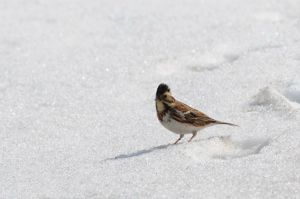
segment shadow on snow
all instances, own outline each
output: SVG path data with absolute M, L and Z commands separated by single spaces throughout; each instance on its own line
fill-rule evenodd
M 117 156 L 113 158 L 108 158 L 103 161 L 113 160 L 120 159 L 130 158 L 138 156 L 152 152 L 158 150 L 165 149 L 171 145 L 174 145 L 172 144 L 165 144 L 167 145 L 162 145 L 154 147 L 149 149 L 139 150 L 139 151 L 127 154 L 122 154 Z

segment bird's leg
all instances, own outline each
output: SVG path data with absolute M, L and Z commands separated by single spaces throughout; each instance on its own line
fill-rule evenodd
M 180 138 L 173 144 L 177 144 L 179 140 L 180 141 L 184 136 L 184 134 L 180 134 Z
M 190 138 L 188 142 L 191 142 L 193 138 L 197 135 L 197 132 L 193 132 L 193 136 Z

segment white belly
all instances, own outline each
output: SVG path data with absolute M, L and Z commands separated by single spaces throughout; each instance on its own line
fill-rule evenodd
M 208 125 L 199 127 L 197 127 L 190 125 L 178 122 L 175 120 L 169 117 L 169 114 L 168 114 L 164 117 L 163 118 L 163 122 L 160 122 L 165 128 L 173 132 L 173 133 L 180 134 L 190 134 L 194 132 L 197 132 L 211 125 L 212 124 Z

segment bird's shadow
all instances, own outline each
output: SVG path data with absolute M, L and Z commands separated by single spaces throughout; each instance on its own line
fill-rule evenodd
M 121 154 L 117 156 L 109 158 L 107 158 L 101 161 L 102 162 L 114 160 L 121 159 L 125 159 L 140 156 L 149 153 L 159 150 L 168 148 L 170 146 L 174 146 L 174 144 L 164 144 L 166 145 L 161 145 L 154 147 L 153 147 L 149 149 L 140 150 L 132 153 L 126 154 Z M 213 138 L 219 136 L 213 136 L 215 137 L 205 138 L 204 140 Z M 202 141 L 203 141 L 203 139 L 199 140 L 198 140 L 195 142 Z M 175 145 L 180 145 L 184 143 L 179 143 Z
M 126 154 L 122 154 L 115 157 L 109 158 L 107 158 L 103 161 L 107 161 L 119 159 L 125 159 L 139 156 L 145 154 L 150 153 L 157 150 L 165 149 L 174 144 L 165 144 L 167 145 L 162 145 L 150 148 L 151 149 L 146 149 L 137 151 L 132 153 Z

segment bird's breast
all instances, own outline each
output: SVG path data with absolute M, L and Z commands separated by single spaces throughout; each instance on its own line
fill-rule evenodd
M 188 124 L 176 121 L 176 120 L 171 117 L 169 113 L 166 113 L 164 117 L 163 115 L 162 122 L 160 119 L 161 124 L 167 129 L 172 132 L 178 134 L 188 134 L 192 133 L 196 131 L 197 132 L 202 129 L 206 127 L 202 126 L 204 127 L 198 127 Z
M 162 111 L 157 110 L 157 116 L 160 122 L 162 123 L 164 119 L 165 116 L 166 118 L 167 110 L 166 109 Z

